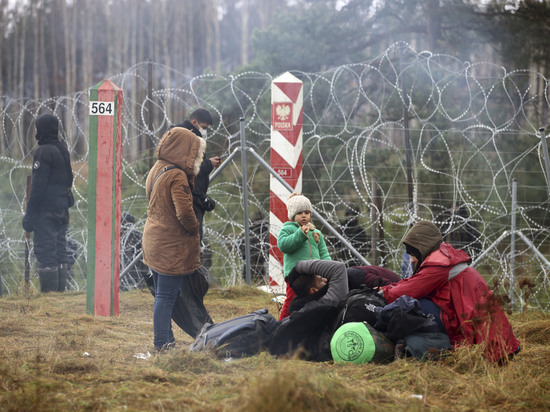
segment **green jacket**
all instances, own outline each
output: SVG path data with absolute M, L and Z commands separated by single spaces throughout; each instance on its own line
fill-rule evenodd
M 285 279 L 298 261 L 316 259 L 327 260 L 331 260 L 323 235 L 319 230 L 309 231 L 307 236 L 301 231 L 298 223 L 293 221 L 286 221 L 283 225 L 278 235 L 277 245 L 284 255 L 284 275 Z M 313 236 L 314 231 L 320 234 L 319 242 L 316 242 Z

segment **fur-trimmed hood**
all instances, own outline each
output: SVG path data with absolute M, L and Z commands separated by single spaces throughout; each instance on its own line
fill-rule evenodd
M 197 136 L 193 132 L 181 127 L 175 127 L 168 130 L 161 139 L 157 147 L 157 160 L 164 161 L 177 166 L 185 172 L 189 176 L 196 176 L 199 172 L 206 148 L 206 140 Z
M 192 186 L 201 164 L 206 146 L 206 142 L 187 129 L 176 127 L 166 132 L 160 141 L 157 148 L 157 161 L 150 171 L 146 181 L 146 194 L 149 200 L 147 220 L 144 229 L 142 244 L 143 262 L 148 266 L 158 272 L 167 275 L 180 275 L 193 272 L 200 267 L 200 247 L 199 224 L 193 208 Z

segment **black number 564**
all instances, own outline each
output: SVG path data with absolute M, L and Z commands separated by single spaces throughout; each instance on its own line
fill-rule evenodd
M 92 115 L 113 115 L 113 102 L 112 102 L 93 101 L 95 102 L 90 102 L 90 107 L 89 114 Z

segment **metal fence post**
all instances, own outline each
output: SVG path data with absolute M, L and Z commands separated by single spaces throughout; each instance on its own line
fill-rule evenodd
M 540 128 L 539 130 L 541 134 L 541 143 L 543 151 L 545 163 L 546 170 L 547 184 L 549 191 L 549 196 L 550 194 L 550 159 L 548 151 L 548 148 L 545 135 L 545 128 Z
M 517 197 L 517 180 L 515 177 L 512 182 L 512 200 L 511 233 L 510 262 L 510 284 L 509 295 L 511 308 L 513 308 L 514 302 L 514 281 L 515 259 L 515 245 L 516 223 Z
M 245 120 L 243 116 L 240 120 L 241 154 L 242 178 L 243 200 L 244 221 L 245 241 L 245 270 L 246 282 L 249 286 L 251 283 L 250 253 L 249 219 L 248 212 L 248 199 L 247 174 L 246 151 L 245 124 Z

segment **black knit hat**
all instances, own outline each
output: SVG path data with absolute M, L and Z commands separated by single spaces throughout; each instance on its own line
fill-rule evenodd
M 121 217 L 121 223 L 122 225 L 127 224 L 135 224 L 135 217 L 129 212 L 122 212 Z

